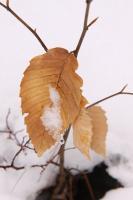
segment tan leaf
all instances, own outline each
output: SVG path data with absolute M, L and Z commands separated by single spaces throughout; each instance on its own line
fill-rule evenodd
M 91 147 L 95 152 L 99 154 L 104 155 L 106 154 L 106 146 L 105 144 L 106 140 L 107 126 L 107 121 L 104 110 L 100 107 L 98 106 L 94 106 L 88 109 L 88 113 L 92 121 L 92 123 L 93 129 L 92 127 L 93 134 L 92 138 Z
M 21 83 L 21 88 L 20 95 L 22 99 L 22 109 L 23 113 L 28 113 L 28 116 L 24 119 L 27 126 L 27 130 L 34 146 L 39 155 L 49 148 L 57 141 L 59 136 L 74 121 L 80 111 L 80 107 L 83 107 L 87 102 L 85 99 L 83 100 L 81 88 L 82 84 L 82 80 L 75 72 L 78 66 L 77 60 L 71 52 L 70 54 L 67 50 L 60 48 L 55 48 L 50 50 L 45 54 L 36 57 L 31 60 L 30 64 L 24 73 L 23 79 Z
M 82 153 L 89 158 L 89 151 L 91 143 L 93 131 L 92 133 L 92 126 L 91 119 L 88 114 L 88 112 L 84 107 L 80 112 L 73 125 L 73 140 L 75 147 L 77 147 L 81 152 Z

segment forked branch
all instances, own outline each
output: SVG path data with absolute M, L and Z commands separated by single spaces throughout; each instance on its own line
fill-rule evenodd
M 102 103 L 102 102 L 117 96 L 120 95 L 133 95 L 133 93 L 131 92 L 125 92 L 125 90 L 127 87 L 127 85 L 125 85 L 121 90 L 106 97 L 100 100 L 99 100 L 92 104 L 86 107 L 88 108 L 88 109 L 100 103 Z
M 48 50 L 47 46 L 46 46 L 40 36 L 37 34 L 36 29 L 34 29 L 30 26 L 27 24 L 29 23 L 27 23 L 17 14 L 16 13 L 16 12 L 11 9 L 10 5 L 10 1 L 8 0 L 6 1 L 6 5 L 1 2 L 0 1 L 0 6 L 1 6 L 8 11 L 20 22 L 32 33 L 39 42 L 45 51 L 47 52 Z
M 93 20 L 88 24 L 88 20 L 90 7 L 92 0 L 86 0 L 86 9 L 85 13 L 84 22 L 83 29 L 78 43 L 76 48 L 73 52 L 75 56 L 76 57 L 77 57 L 82 44 L 86 34 L 90 26 L 91 26 L 97 21 L 98 17 Z

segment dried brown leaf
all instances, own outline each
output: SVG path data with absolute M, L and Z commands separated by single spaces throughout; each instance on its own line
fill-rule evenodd
M 92 135 L 93 135 L 92 128 L 92 124 L 90 116 L 88 114 L 88 109 L 87 111 L 84 107 L 80 112 L 73 125 L 73 140 L 75 147 L 77 147 L 81 152 L 82 153 L 89 158 L 89 150 L 91 145 Z
M 48 107 L 52 107 L 53 103 L 51 100 L 50 95 L 49 87 L 56 89 L 59 94 L 60 98 L 60 108 L 61 118 L 63 122 L 61 129 L 62 134 L 67 127 L 73 123 L 79 112 L 81 107 L 86 104 L 87 101 L 85 99 L 83 100 L 81 88 L 82 84 L 82 80 L 75 72 L 78 66 L 77 60 L 71 52 L 70 54 L 67 50 L 60 48 L 55 48 L 50 50 L 45 54 L 36 57 L 31 60 L 30 64 L 24 73 L 23 79 L 21 83 L 21 90 L 20 95 L 22 99 L 22 109 L 23 113 L 28 113 L 28 116 L 24 119 L 27 126 L 27 130 L 34 146 L 39 155 L 40 155 L 46 150 L 52 146 L 56 141 L 51 135 L 44 125 L 42 124 L 41 117 L 44 111 Z
M 107 121 L 104 110 L 100 107 L 98 106 L 94 106 L 88 109 L 88 113 L 92 121 L 92 128 L 93 134 L 92 138 L 91 147 L 95 152 L 99 154 L 104 155 L 106 154 L 106 135 L 108 127 L 107 126 Z

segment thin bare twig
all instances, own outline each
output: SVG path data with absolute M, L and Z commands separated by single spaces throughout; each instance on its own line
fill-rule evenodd
M 22 147 L 22 148 L 18 150 L 14 156 L 11 162 L 11 164 L 4 165 L 0 165 L 0 168 L 5 169 L 5 170 L 11 168 L 15 170 L 20 170 L 25 169 L 25 166 L 17 166 L 15 165 L 15 161 L 17 157 L 22 151 L 23 147 L 24 149 L 26 145 L 29 141 L 29 139 Z M 57 156 L 55 156 L 50 160 L 48 162 L 44 164 L 35 164 L 30 166 L 30 168 L 42 168 L 43 172 L 49 164 L 52 164 L 58 167 L 60 167 L 60 164 L 55 162 L 54 163 L 54 159 L 58 156 L 59 156 L 59 152 L 58 154 L 55 155 Z M 64 149 L 64 151 L 65 151 L 73 149 L 73 146 L 72 148 Z
M 23 151 L 26 146 L 30 141 L 30 139 L 24 143 L 25 138 L 24 136 L 22 143 L 22 144 L 19 150 L 15 155 L 12 160 L 11 165 L 13 166 L 15 162 L 15 161 L 19 154 Z
M 100 17 L 97 17 L 89 23 L 87 27 L 87 31 L 88 29 L 88 28 L 92 26 L 99 18 Z
M 0 165 L 0 168 L 5 169 L 5 170 L 10 168 L 16 170 L 20 170 L 25 169 L 25 166 L 16 166 L 15 162 L 17 157 L 20 155 L 23 150 L 27 148 L 29 149 L 29 146 L 26 145 L 31 141 L 29 140 L 25 142 L 24 143 L 25 136 L 22 141 L 20 149 L 17 151 L 12 159 L 11 163 L 9 164 Z M 35 164 L 30 166 L 30 168 L 39 168 L 43 169 L 41 171 L 41 175 L 42 173 L 46 168 L 49 164 L 52 164 L 56 166 L 60 167 L 60 164 L 59 164 L 55 162 L 54 163 L 54 159 L 58 156 L 64 152 L 60 151 L 58 152 L 60 153 L 58 153 L 51 159 L 46 163 L 44 164 Z M 67 148 L 63 150 L 66 151 L 74 149 L 74 147 L 70 147 L 72 148 Z
M 4 169 L 4 170 L 8 169 L 21 170 L 25 169 L 25 166 L 19 166 L 8 164 L 10 165 L 0 165 L 0 169 Z M 30 168 L 40 168 L 44 169 L 45 168 L 46 170 L 46 166 L 47 168 L 48 164 L 52 164 L 58 166 L 58 164 L 54 162 L 51 161 L 51 163 L 45 164 L 39 164 L 31 165 Z
M 9 0 L 6 1 L 6 6 L 9 7 Z
M 129 92 L 125 92 L 125 90 L 127 87 L 127 85 L 125 85 L 121 90 L 104 98 L 100 100 L 99 100 L 92 104 L 86 107 L 88 109 L 94 106 L 107 100 L 117 96 L 120 95 L 133 95 L 133 93 Z
M 92 0 L 86 0 L 86 9 L 85 13 L 84 22 L 83 29 L 79 40 L 76 48 L 73 52 L 75 56 L 76 57 L 77 57 L 82 44 L 86 34 L 91 25 L 92 25 L 97 21 L 98 17 L 93 20 L 93 21 L 88 24 L 88 20 L 90 7 Z
M 1 6 L 8 11 L 20 22 L 32 33 L 39 42 L 45 51 L 47 52 L 48 50 L 47 46 L 45 44 L 39 35 L 37 33 L 35 28 L 34 30 L 31 26 L 27 25 L 29 24 L 27 23 L 17 14 L 15 13 L 17 12 L 13 11 L 9 5 L 9 2 L 11 1 L 7 0 L 6 3 L 6 5 L 1 2 L 0 1 L 0 6 Z
M 6 125 L 8 130 L 10 130 L 9 126 L 8 122 L 9 124 L 8 120 L 9 116 L 11 113 L 11 111 L 9 107 L 8 112 L 6 118 Z
M 82 172 L 81 173 L 85 181 L 89 192 L 92 200 L 96 200 L 92 187 L 90 182 L 86 174 Z
M 15 141 L 18 147 L 19 145 L 21 148 L 22 145 L 17 136 L 18 134 L 23 132 L 24 131 L 26 130 L 24 128 L 19 130 L 15 131 L 12 130 L 9 124 L 9 118 L 11 113 L 11 109 L 9 108 L 7 113 L 5 121 L 6 121 L 6 129 L 4 130 L 0 130 L 0 133 L 3 133 L 8 134 L 8 139 L 11 139 Z M 28 148 L 31 148 L 27 146 L 25 146 Z
M 68 185 L 69 189 L 69 194 L 68 195 L 70 200 L 74 200 L 73 195 L 73 179 L 71 175 L 70 176 L 68 180 L 69 187 Z

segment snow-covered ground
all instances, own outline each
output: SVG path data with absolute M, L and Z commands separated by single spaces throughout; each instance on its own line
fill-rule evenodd
M 133 92 L 133 71 L 132 67 L 133 63 L 132 55 L 133 49 L 133 32 L 132 21 L 133 15 L 132 10 L 133 4 L 132 0 L 94 0 L 91 9 L 90 20 L 99 15 L 99 20 L 89 31 L 84 42 L 78 58 L 79 62 L 79 66 L 78 73 L 84 78 L 84 88 L 83 86 L 84 95 L 92 102 L 118 91 L 128 82 L 128 90 Z M 35 56 L 43 53 L 43 50 L 32 34 L 27 30 L 8 13 L 0 7 L 0 131 L 6 128 L 5 120 L 9 107 L 11 110 L 10 123 L 10 127 L 16 131 L 23 129 L 23 121 L 20 110 L 19 87 L 23 72 L 27 66 L 30 59 Z M 76 46 L 82 27 L 85 5 L 85 1 L 79 0 L 47 0 L 43 1 L 23 0 L 12 0 L 11 5 L 32 27 L 37 28 L 37 31 L 44 40 L 49 48 L 58 46 L 66 48 L 71 51 Z M 108 193 L 102 200 L 132 199 L 133 195 L 133 148 L 132 144 L 133 138 L 133 96 L 118 96 L 101 104 L 107 113 L 109 128 L 107 139 L 107 155 L 105 161 L 109 167 L 108 171 L 111 175 L 119 180 L 126 187 L 123 189 L 118 189 Z M 27 166 L 25 170 L 16 171 L 11 169 L 6 171 L 0 168 L 0 199 L 5 200 L 33 200 L 36 191 L 47 185 L 52 183 L 57 170 L 54 165 L 49 166 L 47 170 L 40 177 L 40 168 L 30 169 L 28 165 L 37 163 L 46 162 L 49 154 L 39 159 L 35 154 L 28 150 L 27 156 L 22 154 L 16 162 L 20 165 L 24 164 Z M 66 165 L 84 169 L 88 168 L 92 169 L 94 165 L 104 159 L 92 152 L 92 160 L 88 161 L 76 149 L 66 153 Z M 5 138 L 5 134 L 0 133 L 0 165 L 3 161 L 3 156 L 9 160 L 13 155 L 17 148 L 12 141 Z M 72 136 L 70 135 L 67 146 L 69 147 L 73 146 L 72 141 Z
M 131 200 L 133 196 L 133 188 L 126 188 L 122 189 L 118 189 L 108 192 L 102 200 L 119 200 L 117 199 L 126 200 L 124 199 L 128 200 Z

